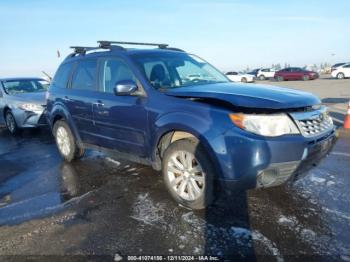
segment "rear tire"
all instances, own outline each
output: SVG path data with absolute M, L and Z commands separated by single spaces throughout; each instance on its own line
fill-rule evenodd
M 279 82 L 284 81 L 284 78 L 282 76 L 278 76 L 274 78 L 277 79 L 275 80 Z
M 241 80 L 241 82 L 246 83 L 247 83 L 247 80 L 244 76 Z
M 207 154 L 197 139 L 190 138 L 188 139 L 182 139 L 174 142 L 166 149 L 162 163 L 163 179 L 168 191 L 175 201 L 182 205 L 195 210 L 204 209 L 212 203 L 214 199 L 214 182 L 213 178 L 215 170 Z
M 58 120 L 54 125 L 53 132 L 56 142 L 60 154 L 64 159 L 65 161 L 70 162 L 76 159 L 83 157 L 85 150 L 77 145 L 75 138 L 70 128 L 66 122 L 61 120 Z
M 338 73 L 337 75 L 337 79 L 344 79 L 345 77 L 344 73 Z
M 15 118 L 10 110 L 8 110 L 5 114 L 5 120 L 6 126 L 9 132 L 13 135 L 15 135 L 19 133 L 19 129 L 16 122 Z

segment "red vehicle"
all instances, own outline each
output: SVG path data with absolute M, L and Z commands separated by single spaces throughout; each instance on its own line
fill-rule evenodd
M 311 71 L 306 70 L 301 68 L 293 67 L 288 67 L 290 68 L 285 68 L 275 73 L 275 77 L 274 75 L 275 80 L 279 81 L 290 80 L 304 80 L 304 81 L 317 79 L 319 77 L 318 73 Z

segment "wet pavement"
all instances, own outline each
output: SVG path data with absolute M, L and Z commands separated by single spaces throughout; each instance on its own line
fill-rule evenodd
M 48 130 L 28 131 L 17 137 L 12 137 L 5 129 L 0 129 L 0 255 L 109 255 L 111 260 L 116 253 L 122 256 L 131 255 L 169 255 L 210 254 L 228 257 L 233 256 L 255 258 L 260 261 L 269 258 L 261 255 L 275 255 L 274 261 L 293 260 L 295 256 L 322 255 L 323 260 L 350 260 L 350 197 L 349 193 L 350 175 L 350 133 L 343 133 L 333 151 L 318 167 L 311 170 L 306 177 L 294 184 L 263 190 L 254 190 L 229 197 L 224 195 L 210 208 L 204 211 L 194 212 L 177 205 L 169 196 L 165 189 L 160 174 L 145 166 L 137 165 L 94 151 L 89 151 L 84 158 L 71 164 L 63 162 L 58 154 L 55 144 Z

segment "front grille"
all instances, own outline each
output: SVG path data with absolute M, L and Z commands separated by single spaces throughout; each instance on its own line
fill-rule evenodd
M 308 137 L 310 137 L 317 136 L 333 129 L 333 122 L 331 117 L 329 116 L 325 107 L 323 107 L 319 110 L 311 111 L 312 112 L 296 113 L 292 113 L 291 115 L 294 119 L 298 126 L 303 136 Z
M 333 123 L 331 118 L 327 115 L 325 116 L 321 116 L 315 119 L 298 120 L 301 131 L 303 135 L 308 137 L 313 136 L 315 136 L 323 133 L 329 130 L 333 127 Z

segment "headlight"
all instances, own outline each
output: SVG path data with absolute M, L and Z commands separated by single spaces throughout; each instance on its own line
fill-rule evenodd
M 18 107 L 22 109 L 22 110 L 29 111 L 38 111 L 42 110 L 42 106 L 36 104 L 32 104 L 28 103 L 29 104 L 23 104 Z
M 259 135 L 272 137 L 277 136 L 288 134 L 298 134 L 300 133 L 298 129 L 291 119 L 290 119 L 288 115 L 284 114 L 261 115 L 257 114 L 247 114 L 240 113 L 236 114 L 229 114 L 230 118 L 235 125 L 243 129 L 248 131 Z

